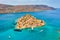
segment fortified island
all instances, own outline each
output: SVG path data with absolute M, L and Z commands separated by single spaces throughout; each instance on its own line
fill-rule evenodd
M 26 14 L 26 15 L 18 19 L 17 26 L 16 24 L 16 29 L 20 29 L 31 28 L 32 30 L 36 27 L 41 27 L 45 25 L 45 22 L 42 20 L 40 20 L 29 14 Z

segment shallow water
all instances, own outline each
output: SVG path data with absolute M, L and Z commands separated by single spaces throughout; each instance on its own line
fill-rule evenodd
M 13 13 L 9 14 L 0 14 L 0 40 L 60 40 L 60 32 L 57 30 L 60 30 L 60 11 L 58 10 L 51 10 L 47 11 L 35 12 L 18 12 L 11 14 Z M 14 31 L 15 25 L 16 21 L 17 23 L 18 18 L 22 17 L 23 16 L 27 14 L 30 14 L 34 16 L 38 19 L 44 20 L 46 23 L 46 25 L 42 27 L 38 27 L 33 30 L 35 31 L 31 31 L 31 29 L 26 29 L 21 32 Z M 43 30 L 41 33 L 40 30 Z M 10 39 L 9 37 L 10 35 Z

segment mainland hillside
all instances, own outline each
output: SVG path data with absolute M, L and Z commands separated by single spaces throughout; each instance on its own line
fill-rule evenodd
M 47 6 L 48 5 L 15 5 L 17 6 L 12 5 L 0 4 L 0 13 L 4 13 L 17 12 L 28 12 L 37 11 L 50 10 L 54 10 L 55 8 Z

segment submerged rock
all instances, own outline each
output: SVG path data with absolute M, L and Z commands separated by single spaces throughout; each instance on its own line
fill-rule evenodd
M 40 20 L 29 14 L 28 14 L 24 16 L 20 18 L 19 17 L 16 27 L 16 29 L 23 29 L 28 28 L 32 28 L 33 31 L 33 27 L 34 28 L 39 26 L 40 27 L 46 24 L 45 23 L 43 20 Z
M 11 39 L 11 36 L 8 36 L 9 39 Z
M 22 32 L 22 30 L 18 29 L 13 30 L 15 31 Z

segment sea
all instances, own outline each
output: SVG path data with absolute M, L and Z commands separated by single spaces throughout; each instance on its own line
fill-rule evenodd
M 1 14 L 0 12 L 0 40 L 60 40 L 60 9 L 57 8 L 56 10 L 46 10 L 42 11 L 30 12 L 15 12 L 7 13 Z M 23 31 L 14 31 L 15 29 L 17 20 L 27 14 L 30 14 L 36 18 L 42 20 L 46 21 L 45 22 L 45 25 L 41 27 L 37 27 L 33 29 L 35 30 L 31 30 L 30 28 L 22 30 Z M 44 31 L 41 31 L 42 30 Z

